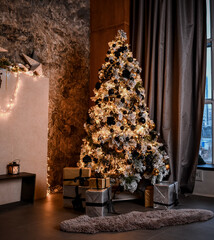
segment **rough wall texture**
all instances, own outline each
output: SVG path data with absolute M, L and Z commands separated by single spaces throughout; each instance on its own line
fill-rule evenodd
M 48 143 L 49 181 L 52 187 L 62 182 L 62 168 L 65 166 L 74 166 L 79 157 L 80 147 L 84 134 L 83 125 L 86 119 L 88 104 L 89 93 L 88 89 L 89 81 L 89 32 L 90 0 L 62 0 L 64 1 L 52 0 L 15 0 L 11 1 L 5 0 L 0 0 L 0 46 L 9 50 L 7 57 L 16 62 L 23 62 L 18 54 L 23 53 L 30 55 L 34 52 L 42 63 L 45 75 L 50 78 L 49 107 L 49 139 Z

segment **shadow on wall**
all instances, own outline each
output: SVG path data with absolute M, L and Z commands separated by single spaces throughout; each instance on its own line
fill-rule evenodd
M 49 91 L 49 131 L 48 151 L 49 175 L 49 182 L 52 187 L 62 183 L 62 168 L 65 166 L 74 166 L 79 157 L 80 148 L 84 134 L 83 125 L 86 119 L 86 115 L 88 108 L 89 93 L 88 89 L 89 81 L 89 33 L 90 1 L 86 0 L 77 1 L 73 0 L 57 1 L 51 1 L 47 0 L 41 1 L 37 0 L 33 1 L 26 0 L 9 2 L 5 0 L 0 0 L 1 9 L 0 22 L 0 46 L 9 50 L 5 56 L 15 62 L 21 62 L 20 53 L 24 53 L 38 59 L 43 65 L 43 69 L 50 82 Z

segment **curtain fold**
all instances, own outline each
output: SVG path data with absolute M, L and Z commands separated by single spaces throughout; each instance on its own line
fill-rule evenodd
M 193 192 L 200 142 L 205 90 L 206 72 L 206 1 L 202 0 L 132 0 L 131 31 L 131 44 L 133 53 L 139 62 L 142 68 L 142 77 L 146 93 L 146 98 L 147 104 L 150 110 L 150 116 L 156 124 L 156 128 L 165 142 L 170 159 L 171 171 L 170 180 L 178 180 L 182 192 Z

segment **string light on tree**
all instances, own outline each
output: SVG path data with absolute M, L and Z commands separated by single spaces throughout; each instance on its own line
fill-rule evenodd
M 84 126 L 87 136 L 83 141 L 80 158 L 78 165 L 81 167 L 91 167 L 93 175 L 100 177 L 109 176 L 113 179 L 118 179 L 124 188 L 132 192 L 136 190 L 138 183 L 142 178 L 150 179 L 152 184 L 163 179 L 169 172 L 168 156 L 164 149 L 162 144 L 158 142 L 158 135 L 156 131 L 154 122 L 149 118 L 148 109 L 145 103 L 145 92 L 140 75 L 141 69 L 137 61 L 133 56 L 126 41 L 126 32 L 119 30 L 115 40 L 109 43 L 109 49 L 106 55 L 105 62 L 99 71 L 99 81 L 96 83 L 94 91 L 95 96 L 91 98 L 96 104 L 89 109 L 87 121 Z

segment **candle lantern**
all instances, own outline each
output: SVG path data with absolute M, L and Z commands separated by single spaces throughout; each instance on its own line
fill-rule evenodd
M 20 163 L 19 165 L 20 161 L 20 160 L 17 159 L 7 165 L 8 173 L 9 174 L 14 175 L 18 175 L 20 171 Z

